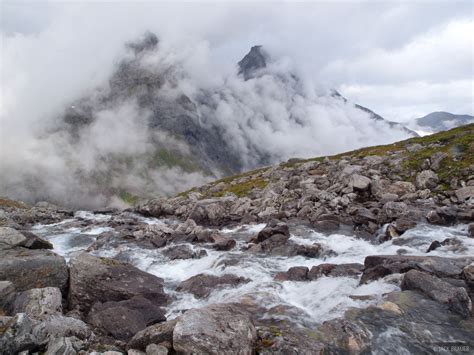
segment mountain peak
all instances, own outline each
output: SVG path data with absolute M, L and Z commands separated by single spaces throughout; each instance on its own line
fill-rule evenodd
M 159 41 L 158 40 L 157 36 L 153 33 L 149 31 L 146 31 L 139 39 L 133 42 L 130 42 L 126 44 L 127 48 L 131 49 L 134 53 L 136 55 L 140 53 L 145 51 L 154 50 L 157 46 Z
M 264 51 L 262 45 L 256 45 L 250 48 L 250 52 L 246 54 L 242 60 L 238 62 L 239 70 L 238 74 L 243 75 L 245 80 L 252 78 L 257 71 L 266 67 L 268 55 Z

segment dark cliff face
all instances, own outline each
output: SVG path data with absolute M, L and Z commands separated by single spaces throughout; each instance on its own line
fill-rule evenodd
M 268 56 L 264 51 L 262 45 L 257 45 L 252 47 L 248 54 L 247 53 L 242 60 L 238 62 L 238 74 L 243 76 L 245 80 L 247 80 L 255 76 L 256 73 L 261 69 L 265 68 L 267 65 L 267 60 Z

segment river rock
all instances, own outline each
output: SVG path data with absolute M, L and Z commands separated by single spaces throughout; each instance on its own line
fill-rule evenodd
M 2 354 L 17 354 L 23 351 L 33 351 L 38 350 L 41 340 L 33 333 L 33 329 L 35 322 L 23 313 L 19 313 L 12 317 L 0 317 L 0 350 Z
M 199 298 L 203 298 L 208 297 L 211 292 L 218 287 L 236 286 L 240 284 L 249 282 L 250 280 L 246 278 L 230 274 L 226 274 L 221 276 L 218 276 L 206 274 L 198 274 L 186 280 L 181 282 L 176 289 L 177 291 L 182 292 L 187 292 L 192 294 Z
M 468 235 L 470 238 L 474 238 L 474 223 L 470 223 L 468 226 Z
M 0 281 L 0 317 L 4 314 L 9 314 L 16 296 L 16 293 L 15 288 L 12 282 L 8 281 Z
M 151 344 L 159 344 L 164 343 L 169 344 L 170 348 L 172 348 L 173 340 L 173 331 L 177 322 L 180 317 L 164 322 L 152 325 L 136 333 L 131 340 L 127 343 L 127 349 L 136 349 L 144 351 Z
M 23 234 L 16 230 L 12 228 L 6 227 L 0 227 L 0 249 L 8 248 L 12 248 L 16 246 L 20 246 L 25 243 L 27 239 Z
M 300 266 L 295 266 L 297 267 L 292 267 L 285 272 L 278 272 L 274 278 L 277 281 L 307 281 L 308 279 L 308 274 L 309 270 L 308 267 Z
M 462 317 L 467 318 L 470 316 L 472 309 L 472 303 L 465 289 L 461 287 L 454 287 L 450 284 L 434 276 L 415 270 L 409 270 L 404 276 L 401 286 L 402 290 L 415 290 L 423 293 L 432 299 L 447 305 L 449 309 L 461 315 Z
M 234 304 L 215 304 L 199 309 L 191 309 L 184 313 L 179 319 L 174 329 L 173 336 L 173 348 L 179 353 L 202 353 L 219 354 L 223 353 L 249 355 L 253 353 L 253 348 L 257 337 L 257 333 L 255 328 L 248 313 L 242 310 L 241 306 Z
M 164 309 L 145 298 L 137 296 L 125 301 L 98 303 L 94 304 L 89 313 L 87 320 L 88 323 L 101 330 L 104 334 L 113 336 L 116 339 L 127 341 L 138 332 L 144 329 L 148 326 L 155 323 L 161 322 L 166 320 Z
M 204 249 L 199 252 L 195 252 L 189 245 L 176 245 L 163 250 L 163 254 L 169 258 L 170 260 L 185 259 L 194 259 L 202 257 L 207 255 L 207 251 L 206 253 Z
M 126 300 L 136 296 L 141 296 L 152 301 L 158 306 L 166 305 L 168 297 L 165 293 L 163 287 L 163 280 L 160 278 L 140 270 L 129 264 L 106 258 L 100 258 L 92 256 L 86 253 L 82 253 L 70 261 L 70 285 L 68 298 L 69 302 L 69 307 L 87 313 L 92 305 L 97 302 L 115 301 L 116 302 Z
M 423 271 L 441 278 L 451 278 L 458 279 L 462 278 L 463 268 L 467 265 L 474 261 L 474 257 L 452 258 L 448 258 L 433 256 L 416 256 L 394 255 L 383 255 L 381 256 L 367 256 L 364 262 L 365 268 L 361 279 L 361 283 L 365 283 L 369 281 L 375 280 L 390 274 L 399 273 L 404 273 L 413 269 Z
M 41 249 L 33 250 L 19 247 L 7 250 L 0 250 L 0 280 L 6 280 L 10 281 L 14 284 L 17 291 L 24 291 L 32 288 L 57 287 L 64 291 L 66 287 L 68 279 L 68 270 L 64 258 L 48 250 Z
M 255 237 L 251 239 L 251 242 L 256 243 L 260 243 L 268 239 L 274 235 L 282 235 L 290 237 L 289 228 L 287 224 L 278 220 L 271 220 Z
M 38 288 L 25 291 L 19 294 L 16 298 L 14 304 L 14 313 L 26 313 L 30 318 L 41 319 L 50 315 L 58 315 L 62 314 L 62 295 L 60 289 L 55 287 L 48 287 L 44 288 Z
M 311 280 L 315 280 L 323 276 L 332 277 L 353 277 L 357 278 L 363 273 L 364 265 L 356 263 L 349 263 L 347 264 L 322 264 L 312 267 L 308 274 L 308 278 Z

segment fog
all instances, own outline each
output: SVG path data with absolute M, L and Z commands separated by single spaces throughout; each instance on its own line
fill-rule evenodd
M 173 194 L 221 176 L 223 172 L 216 168 L 210 171 L 186 170 L 179 166 L 160 166 L 150 169 L 145 158 L 161 146 L 186 158 L 195 148 L 166 132 L 149 128 L 147 122 L 153 113 L 138 103 L 135 94 L 101 105 L 101 99 L 110 93 L 109 80 L 123 60 L 133 60 L 135 55 L 125 44 L 136 40 L 147 31 L 155 32 L 159 39 L 157 48 L 136 59 L 139 67 L 166 78 L 156 97 L 173 100 L 183 94 L 190 98 L 196 108 L 196 122 L 207 128 L 217 128 L 230 149 L 239 156 L 245 169 L 256 167 L 263 161 L 277 163 L 292 157 L 308 157 L 338 153 L 363 146 L 393 142 L 407 137 L 406 133 L 388 128 L 349 104 L 328 95 L 331 89 L 344 89 L 341 94 L 373 109 L 355 87 L 369 87 L 374 92 L 378 86 L 400 88 L 421 81 L 428 85 L 465 85 L 473 80 L 467 63 L 472 52 L 471 39 L 457 38 L 454 44 L 448 38 L 473 25 L 464 15 L 471 5 L 462 3 L 454 9 L 447 3 L 410 5 L 405 3 L 382 3 L 371 1 L 340 3 L 224 3 L 220 4 L 178 3 L 38 3 L 2 2 L 2 32 L 0 128 L 0 195 L 31 202 L 46 200 L 73 207 L 123 206 L 126 201 L 120 201 L 111 191 L 147 197 Z M 272 59 L 267 68 L 255 78 L 246 81 L 237 74 L 236 64 L 254 44 L 262 44 Z M 91 101 L 94 120 L 75 136 L 65 130 L 62 117 L 81 97 Z M 460 59 L 450 57 L 453 69 L 446 68 L 441 75 L 436 63 L 425 67 L 421 74 L 407 68 L 403 83 L 396 74 L 423 55 L 446 57 L 451 45 L 460 50 Z M 430 109 L 430 97 L 421 93 L 422 105 Z M 445 34 L 441 42 L 430 46 L 430 39 L 437 38 L 440 32 Z M 377 103 L 386 112 L 397 112 L 396 108 Z M 382 74 L 387 58 L 395 58 L 386 69 L 388 73 Z M 422 48 L 430 47 L 422 53 L 419 49 L 420 38 L 425 38 Z M 424 20 L 416 20 L 422 12 Z M 402 102 L 403 107 L 413 102 Z

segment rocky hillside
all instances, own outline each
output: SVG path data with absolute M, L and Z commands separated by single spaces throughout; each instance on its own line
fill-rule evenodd
M 184 192 L 174 198 L 150 200 L 130 210 L 70 211 L 44 202 L 33 206 L 6 199 L 0 199 L 0 353 L 91 354 L 149 354 L 233 353 L 252 354 L 429 353 L 442 351 L 467 352 L 472 350 L 474 278 L 474 124 L 430 136 L 415 138 L 389 145 L 366 148 L 334 156 L 303 160 L 296 160 L 230 177 Z
M 275 218 L 298 218 L 310 221 L 315 226 L 326 231 L 345 229 L 369 237 L 377 233 L 382 225 L 395 221 L 397 233 L 403 233 L 408 226 L 423 220 L 441 224 L 469 220 L 472 216 L 471 204 L 474 191 L 474 125 L 469 125 L 425 137 L 415 138 L 389 145 L 366 148 L 338 155 L 304 160 L 294 159 L 273 167 L 259 169 L 223 179 L 182 193 L 174 198 L 153 200 L 139 206 L 136 211 L 156 217 L 173 215 L 185 219 L 190 218 L 199 223 L 218 225 L 235 222 L 263 222 Z

